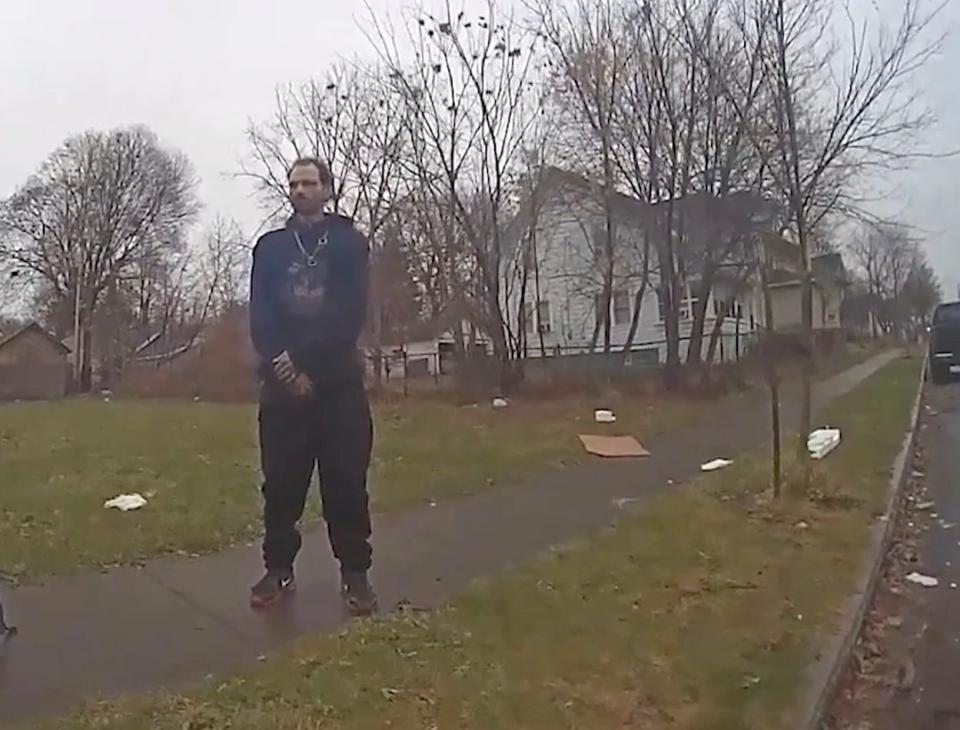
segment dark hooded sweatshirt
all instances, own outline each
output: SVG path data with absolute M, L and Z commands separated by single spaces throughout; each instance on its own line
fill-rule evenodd
M 286 350 L 297 369 L 309 376 L 317 388 L 336 386 L 362 380 L 362 367 L 357 348 L 360 333 L 365 321 L 367 300 L 369 246 L 366 239 L 346 217 L 328 214 L 321 222 L 309 225 L 294 216 L 283 229 L 270 232 L 260 238 L 255 247 L 250 290 L 250 325 L 253 344 L 260 359 L 259 372 L 268 391 L 277 389 L 271 361 Z M 294 231 L 299 233 L 306 256 L 297 244 Z

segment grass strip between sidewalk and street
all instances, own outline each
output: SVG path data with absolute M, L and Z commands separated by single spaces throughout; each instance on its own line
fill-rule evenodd
M 903 440 L 919 374 L 919 359 L 898 359 L 831 406 L 824 420 L 843 430 L 843 445 L 815 468 L 814 491 L 797 496 L 794 480 L 781 503 L 768 499 L 768 454 L 759 452 L 650 503 L 593 539 L 559 550 L 508 574 L 479 583 L 447 607 L 434 613 L 399 615 L 352 625 L 339 634 L 305 639 L 294 649 L 243 675 L 209 682 L 184 693 L 130 698 L 98 705 L 65 719 L 39 722 L 34 728 L 182 729 L 399 728 L 522 728 L 526 729 L 647 727 L 716 730 L 785 728 L 784 714 L 795 700 L 818 643 L 834 625 L 860 567 L 870 525 L 883 510 L 891 463 Z
M 0 404 L 0 577 L 20 581 L 122 564 L 133 564 L 163 555 L 207 553 L 258 538 L 262 532 L 260 482 L 256 434 L 256 411 L 253 406 L 167 401 L 112 401 L 79 399 L 53 403 Z M 477 492 L 491 486 L 520 482 L 531 474 L 586 460 L 577 432 L 600 428 L 593 423 L 594 400 L 573 397 L 546 402 L 519 402 L 499 411 L 484 405 L 463 408 L 440 400 L 376 404 L 377 441 L 371 475 L 373 508 L 388 511 Z M 692 397 L 655 395 L 644 398 L 611 397 L 619 421 L 602 432 L 635 434 L 643 441 L 695 422 L 705 406 Z M 105 501 L 122 493 L 144 494 L 149 503 L 139 511 L 124 513 L 102 508 Z M 320 518 L 318 490 L 312 488 L 305 520 L 314 522 Z

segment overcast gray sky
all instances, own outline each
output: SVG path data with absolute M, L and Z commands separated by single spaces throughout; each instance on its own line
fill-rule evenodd
M 321 74 L 336 56 L 361 54 L 368 45 L 356 22 L 367 15 L 363 0 L 290 0 L 274 5 L 262 0 L 164 0 L 150 3 L 125 0 L 47 0 L 37 3 L 15 0 L 0 0 L 0 196 L 7 197 L 65 137 L 92 128 L 107 128 L 142 123 L 154 129 L 164 142 L 187 153 L 201 178 L 200 192 L 207 218 L 219 213 L 236 219 L 249 231 L 261 220 L 246 183 L 230 178 L 244 149 L 243 131 L 249 117 L 260 120 L 270 115 L 275 85 Z M 896 176 L 897 194 L 885 202 L 884 209 L 919 227 L 927 238 L 927 251 L 951 298 L 960 280 L 960 159 L 923 161 L 912 172 Z M 932 142 L 943 148 L 960 147 L 960 40 L 955 33 L 947 42 L 943 53 L 922 74 L 923 92 L 942 120 Z M 945 30 L 960 27 L 960 2 L 954 0 L 945 10 L 938 25 Z M 898 8 L 903 0 L 879 0 L 880 7 Z M 375 8 L 384 8 L 388 0 L 370 0 Z

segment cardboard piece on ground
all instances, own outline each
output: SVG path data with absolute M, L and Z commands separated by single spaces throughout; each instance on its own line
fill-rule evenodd
M 589 435 L 581 434 L 579 437 L 586 451 L 594 455 L 607 458 L 635 458 L 651 456 L 649 452 L 632 436 L 617 436 Z

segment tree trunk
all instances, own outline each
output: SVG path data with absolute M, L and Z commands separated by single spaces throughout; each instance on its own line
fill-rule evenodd
M 697 305 L 694 312 L 689 342 L 688 341 L 687 365 L 692 371 L 696 371 L 702 363 L 702 346 L 708 302 L 712 290 L 713 270 L 712 265 L 706 265 L 702 274 L 701 282 L 697 292 Z
M 542 298 L 539 261 L 536 246 L 536 232 L 534 231 L 532 235 L 531 244 L 531 252 L 533 263 L 535 297 L 538 313 L 542 302 Z M 538 340 L 542 360 L 546 358 L 546 349 L 543 328 L 538 326 Z
M 374 366 L 374 389 L 379 389 L 383 380 L 383 318 L 381 288 L 381 278 L 377 261 L 371 268 L 369 295 L 369 301 L 371 316 L 370 324 Z
M 622 350 L 624 363 L 631 352 L 639 325 L 642 305 L 649 281 L 650 267 L 650 233 L 645 231 L 642 255 L 643 260 L 640 287 L 635 296 L 630 326 L 626 340 Z
M 761 263 L 761 285 L 763 298 L 765 325 L 765 345 L 762 349 L 766 375 L 770 396 L 772 448 L 772 483 L 774 498 L 779 499 L 782 492 L 782 457 L 781 434 L 781 410 L 779 380 L 773 348 L 775 329 L 772 301 L 769 286 L 769 272 L 765 252 L 761 252 L 763 259 Z
M 673 228 L 674 206 L 672 200 L 667 203 L 668 210 L 663 242 L 658 247 L 658 255 L 660 267 L 660 295 L 662 299 L 667 350 L 664 375 L 667 389 L 675 389 L 679 384 L 679 372 L 680 364 L 678 311 L 676 299 L 676 271 L 673 240 Z
M 630 326 L 625 343 L 622 349 L 622 361 L 625 363 L 631 352 L 639 325 L 641 314 L 643 300 L 645 296 L 647 286 L 646 277 L 645 277 L 635 296 Z
M 779 382 L 776 364 L 771 353 L 768 353 L 767 374 L 770 396 L 772 435 L 772 482 L 774 499 L 780 499 L 782 492 L 782 459 L 781 436 L 781 412 Z
M 604 249 L 605 253 L 604 290 L 603 294 L 604 304 L 604 321 L 603 325 L 604 343 L 604 355 L 610 354 L 612 329 L 611 316 L 615 269 L 615 253 L 616 227 L 613 212 L 612 200 L 614 179 L 609 136 L 609 131 L 605 125 L 606 132 L 603 137 L 604 197 L 605 231 Z
M 705 385 L 709 383 L 711 367 L 714 361 L 718 345 L 721 341 L 723 324 L 724 324 L 728 311 L 728 305 L 724 304 L 717 317 L 712 328 L 708 345 L 707 355 L 702 364 L 702 378 L 701 382 Z
M 807 257 L 801 295 L 804 357 L 801 378 L 801 409 L 799 429 L 797 436 L 797 455 L 802 467 L 802 483 L 805 493 L 809 488 L 812 477 L 812 466 L 807 444 L 808 436 L 812 429 L 812 384 L 815 366 L 815 343 L 812 318 L 813 304 L 812 279 L 808 257 Z

